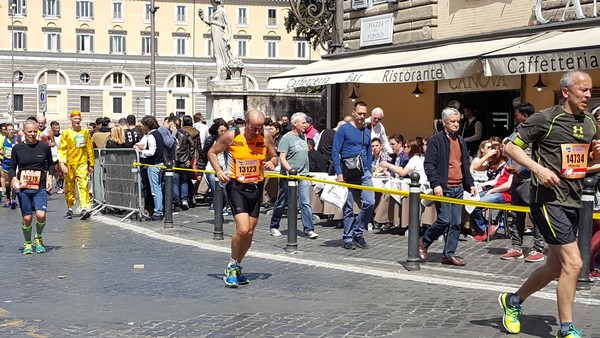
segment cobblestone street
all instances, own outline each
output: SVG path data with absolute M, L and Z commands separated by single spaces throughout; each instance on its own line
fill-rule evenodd
M 262 213 L 254 244 L 244 262 L 244 272 L 252 281 L 250 285 L 236 289 L 225 288 L 222 281 L 223 271 L 228 259 L 229 239 L 233 225 L 232 216 L 226 216 L 225 241 L 212 241 L 212 214 L 202 207 L 176 214 L 173 229 L 163 229 L 163 223 L 127 221 L 121 222 L 114 216 L 95 216 L 90 221 L 66 220 L 63 195 L 53 195 L 49 204 L 48 223 L 44 236 L 48 249 L 46 254 L 23 255 L 18 210 L 1 209 L 0 253 L 2 262 L 3 284 L 0 300 L 0 337 L 215 337 L 239 336 L 258 337 L 362 337 L 366 336 L 415 337 L 505 337 L 496 297 L 501 290 L 512 291 L 539 263 L 527 264 L 522 261 L 502 261 L 497 257 L 509 243 L 505 238 L 486 243 L 460 242 L 459 253 L 469 263 L 465 269 L 441 266 L 441 242 L 431 246 L 431 263 L 423 264 L 420 272 L 407 272 L 399 262 L 406 261 L 406 236 L 369 232 L 366 237 L 371 249 L 348 251 L 340 248 L 341 230 L 317 225 L 318 240 L 298 238 L 300 254 L 284 254 L 285 236 L 275 238 L 268 235 L 268 216 Z M 558 326 L 552 285 L 525 302 L 521 337 L 547 337 L 555 334 Z M 575 321 L 587 337 L 600 337 L 600 290 L 594 285 L 591 291 L 579 292 L 575 310 Z

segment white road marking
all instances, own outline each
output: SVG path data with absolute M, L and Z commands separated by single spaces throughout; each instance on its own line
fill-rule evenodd
M 361 266 L 346 264 L 340 264 L 311 260 L 295 257 L 290 254 L 277 254 L 258 252 L 255 249 L 248 252 L 247 256 L 276 261 L 337 270 L 374 276 L 390 279 L 457 287 L 462 288 L 500 292 L 505 292 L 518 289 L 519 285 L 515 285 L 506 283 L 491 283 L 487 280 L 482 280 L 470 279 L 469 281 L 453 280 L 448 276 L 441 278 L 431 276 L 427 276 L 413 272 L 406 271 L 400 272 L 387 270 L 383 270 Z M 96 216 L 95 220 L 156 239 L 172 243 L 196 247 L 200 249 L 229 254 L 231 248 L 193 240 L 175 237 L 159 233 L 153 230 L 137 226 L 133 224 L 122 222 L 103 216 Z M 575 302 L 587 305 L 600 305 L 600 299 L 592 299 L 588 293 L 579 291 L 579 294 L 588 297 L 576 297 Z M 538 298 L 549 300 L 556 300 L 556 296 L 554 292 L 540 291 L 531 296 Z

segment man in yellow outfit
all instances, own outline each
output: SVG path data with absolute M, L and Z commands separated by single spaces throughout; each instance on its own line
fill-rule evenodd
M 73 216 L 73 212 L 72 208 L 76 201 L 75 183 L 77 180 L 80 202 L 80 206 L 82 209 L 81 220 L 87 219 L 91 216 L 90 203 L 90 196 L 88 190 L 88 176 L 93 173 L 95 161 L 91 136 L 87 129 L 81 127 L 81 114 L 79 110 L 74 110 L 70 113 L 71 127 L 63 132 L 58 150 L 58 157 L 59 167 L 64 176 L 64 193 L 68 209 L 66 217 L 70 220 Z

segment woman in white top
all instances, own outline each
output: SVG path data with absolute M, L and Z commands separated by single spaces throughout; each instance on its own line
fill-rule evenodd
M 492 142 L 489 140 L 485 140 L 480 143 L 479 149 L 476 157 L 472 161 L 470 167 L 470 171 L 474 180 L 477 182 L 483 182 L 488 181 L 487 174 L 486 170 L 475 170 L 475 168 L 479 168 L 482 165 L 487 166 L 489 162 L 489 158 L 494 154 L 489 154 L 492 147 Z
M 424 170 L 424 162 L 421 156 L 421 146 L 417 139 L 409 139 L 405 145 L 405 153 L 408 152 L 409 161 L 405 167 L 400 167 L 390 163 L 384 163 L 380 164 L 383 168 L 389 169 L 396 173 L 400 177 L 404 177 L 408 176 L 413 172 L 419 173 L 420 178 L 419 183 L 423 184 L 427 183 L 427 177 Z

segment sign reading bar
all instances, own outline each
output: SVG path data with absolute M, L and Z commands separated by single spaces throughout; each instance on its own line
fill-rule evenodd
M 361 19 L 360 47 L 379 45 L 392 43 L 394 21 L 393 14 L 388 14 L 370 17 Z

